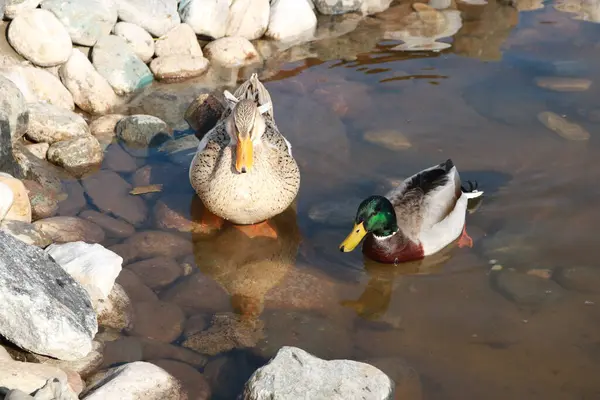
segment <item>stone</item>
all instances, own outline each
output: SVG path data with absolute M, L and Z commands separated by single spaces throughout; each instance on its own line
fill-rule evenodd
M 125 0 L 118 3 L 120 20 L 136 24 L 143 28 L 154 36 L 159 37 L 165 34 L 174 27 L 180 24 L 181 20 L 177 8 L 177 0 Z
M 231 308 L 230 301 L 230 297 L 219 284 L 212 279 L 200 273 L 195 273 L 180 280 L 160 293 L 160 299 L 180 306 L 188 316 L 201 312 L 207 312 L 214 313 Z M 197 293 L 204 293 L 200 297 Z
M 130 173 L 136 171 L 138 167 L 136 159 L 135 159 L 128 153 L 117 143 L 113 143 L 107 147 L 104 158 L 103 167 L 107 168 L 116 172 Z
M 191 26 L 195 33 L 199 35 L 205 35 L 217 39 L 225 36 L 228 24 L 230 0 L 182 0 L 179 5 L 179 12 L 183 22 Z
M 93 46 L 99 38 L 110 33 L 117 20 L 117 11 L 115 3 L 101 0 L 43 0 L 41 4 L 42 9 L 50 10 L 65 27 L 70 36 L 73 43 L 85 46 Z
M 21 13 L 36 9 L 42 0 L 6 0 L 4 11 L 4 16 L 10 19 L 14 18 Z
M 355 398 L 379 400 L 392 400 L 394 396 L 394 383 L 388 376 L 378 369 L 368 364 L 349 360 L 336 360 L 326 361 L 318 358 L 299 348 L 285 346 L 280 349 L 272 360 L 266 365 L 257 370 L 246 384 L 243 396 L 244 400 L 252 400 L 312 398 L 343 399 Z
M 21 139 L 26 132 L 29 118 L 28 113 L 28 109 L 25 98 L 17 86 L 9 79 L 0 75 L 0 110 L 2 110 L 3 118 L 8 121 L 8 132 L 5 132 L 6 129 L 2 125 L 2 130 L 0 134 L 3 136 L 7 134 L 9 139 L 6 146 L 10 147 L 8 143 L 14 143 Z M 4 138 L 0 143 L 0 149 L 4 148 Z M 4 157 L 0 158 L 3 162 Z
M 195 130 L 197 137 L 201 137 L 213 128 L 219 120 L 225 109 L 223 102 L 212 93 L 205 93 L 197 97 L 189 106 L 184 114 L 184 118 L 191 128 Z
M 141 302 L 134 304 L 134 325 L 131 334 L 142 337 L 168 343 L 172 342 L 179 337 L 182 332 L 185 321 L 185 315 L 177 305 L 160 301 L 153 301 L 149 302 Z
M 310 37 L 315 31 L 317 24 L 317 18 L 308 1 L 284 0 L 276 0 L 272 2 L 268 28 L 264 36 L 280 41 L 293 41 L 305 37 Z
M 189 399 L 202 400 L 207 400 L 211 398 L 211 390 L 207 381 L 199 371 L 187 364 L 178 361 L 161 359 L 159 360 L 152 360 L 151 362 L 166 371 L 178 380 L 182 387 L 185 394 Z
M 108 81 L 118 95 L 124 95 L 132 93 L 145 87 L 153 81 L 153 77 L 151 72 L 145 64 L 133 51 L 127 43 L 122 37 L 113 35 L 107 35 L 99 39 L 92 51 L 92 62 L 97 71 Z M 148 9 L 150 5 L 144 5 L 143 8 Z
M 384 11 L 389 8 L 389 7 L 393 0 L 363 0 L 361 7 L 361 13 L 368 15 L 379 13 Z
M 63 395 L 59 400 L 78 400 L 74 388 L 67 385 L 68 376 L 66 372 L 55 366 L 24 362 L 14 361 L 0 360 L 0 387 L 18 390 L 28 393 L 34 392 L 46 385 L 47 381 L 55 379 L 61 383 L 68 394 L 68 396 Z M 41 396 L 36 398 L 41 400 Z
M 116 282 L 120 284 L 124 289 L 131 301 L 135 303 L 140 302 L 146 302 L 159 300 L 157 296 L 149 287 L 145 285 L 137 274 L 127 269 L 123 269 L 117 278 Z
M 87 57 L 79 49 L 74 49 L 68 61 L 59 67 L 59 76 L 65 86 L 72 95 L 74 103 L 80 108 L 85 111 L 94 114 L 103 114 L 108 112 L 119 103 L 118 97 L 106 78 L 97 71 Z
M 67 198 L 59 202 L 59 207 L 58 214 L 62 216 L 74 216 L 88 204 L 83 187 L 78 180 L 65 180 L 63 183 L 63 188 L 65 193 L 61 193 L 60 196 L 67 195 Z
M 254 40 L 262 37 L 266 30 L 269 23 L 270 9 L 269 0 L 235 0 L 230 6 L 226 32 L 226 36 L 235 37 L 242 37 L 250 40 Z
M 45 365 L 54 366 L 58 368 L 71 370 L 78 374 L 83 378 L 85 378 L 97 370 L 102 365 L 104 344 L 101 342 L 94 340 L 92 343 L 92 350 L 85 357 L 72 361 L 65 361 L 46 357 L 38 355 L 35 356 L 41 364 Z
M 412 147 L 409 139 L 403 134 L 395 130 L 377 130 L 365 133 L 364 138 L 365 141 L 384 147 L 393 151 L 400 151 L 408 149 Z
M 159 57 L 177 55 L 185 55 L 198 57 L 202 57 L 203 55 L 200 45 L 193 30 L 190 25 L 183 23 L 170 30 L 170 31 L 158 39 L 155 44 L 155 55 Z
M 66 383 L 64 381 L 57 378 L 51 378 L 46 381 L 46 384 L 39 389 L 35 391 L 35 395 L 30 395 L 18 389 L 9 390 L 4 400 L 76 400 L 78 399 L 77 393 L 73 391 L 71 387 Z M 83 385 L 80 378 L 81 386 Z
M 25 146 L 33 155 L 42 160 L 45 160 L 47 155 L 47 151 L 48 151 L 50 145 L 47 143 L 42 143 L 44 142 L 40 143 L 36 143 L 30 144 Z
M 46 189 L 37 182 L 30 180 L 24 180 L 23 183 L 27 192 L 27 193 L 31 207 L 31 218 L 33 221 L 54 216 L 57 212 L 59 207 L 57 198 L 52 192 Z
M 35 181 L 51 192 L 58 195 L 63 193 L 63 184 L 62 180 L 69 181 L 71 177 L 64 171 L 45 160 L 42 160 L 36 157 L 23 146 L 18 145 L 13 148 L 13 153 L 18 166 L 18 176 L 22 179 L 29 179 Z
M 91 341 L 97 330 L 96 317 L 90 300 L 84 288 L 80 285 L 42 250 L 24 243 L 5 233 L 0 231 L 0 298 L 1 306 L 0 311 L 0 335 L 23 349 L 40 354 L 66 360 L 74 360 L 86 356 L 92 349 Z
M 153 57 L 155 50 L 155 44 L 153 38 L 146 30 L 135 24 L 127 22 L 118 22 L 114 27 L 113 31 L 115 35 L 123 38 L 133 51 L 144 63 L 148 63 Z
M 183 335 L 187 337 L 196 334 L 205 330 L 210 326 L 210 324 L 206 314 L 195 314 L 190 317 L 186 320 L 183 332 Z
M 163 257 L 178 258 L 192 253 L 192 243 L 187 239 L 172 233 L 159 231 L 143 231 L 136 234 L 124 241 L 124 244 L 134 249 L 140 259 L 163 256 Z
M 101 165 L 104 153 L 97 139 L 91 135 L 88 136 L 57 142 L 51 145 L 48 151 L 48 160 L 56 165 L 60 166 L 73 175 L 79 177 L 95 169 Z
M 130 144 L 141 146 L 152 146 L 156 143 L 160 143 L 166 140 L 172 135 L 169 131 L 167 124 L 159 118 L 149 115 L 132 115 L 124 118 L 119 121 L 115 128 L 118 137 Z
M 492 275 L 492 281 L 499 292 L 508 299 L 520 305 L 533 306 L 538 306 L 555 302 L 559 300 L 563 297 L 564 291 L 558 284 L 551 280 L 541 278 L 536 276 L 524 274 L 508 270 L 504 270 Z
M 204 369 L 203 374 L 209 382 L 213 393 L 215 397 L 230 399 L 236 398 L 242 393 L 246 383 L 256 369 L 254 360 L 249 360 L 251 357 L 246 353 L 238 352 L 234 352 L 227 355 L 214 358 L 209 361 Z
M 8 29 L 8 40 L 12 47 L 21 55 L 36 65 L 44 67 L 49 67 L 61 64 L 67 61 L 70 56 L 72 49 L 72 45 L 70 37 L 66 29 L 56 17 L 54 14 L 47 10 L 41 9 L 36 9 L 21 13 L 14 18 Z
M 129 336 L 119 336 L 116 338 L 105 341 L 104 356 L 102 367 L 109 367 L 117 364 L 129 363 L 143 360 L 143 350 L 141 338 Z M 88 385 L 92 385 L 95 383 L 88 379 Z
M 150 339 L 144 339 L 140 338 L 143 352 L 143 359 L 147 360 L 164 359 L 169 359 L 183 362 L 197 368 L 201 368 L 205 366 L 207 362 L 207 357 L 188 349 L 178 346 Z
M 87 210 L 80 213 L 79 217 L 87 220 L 101 227 L 109 237 L 122 238 L 126 238 L 132 236 L 135 232 L 135 228 L 130 224 L 124 221 L 93 210 Z
M 147 164 L 140 168 L 132 175 L 131 182 L 136 187 L 157 184 L 163 185 L 163 191 L 174 192 L 180 191 L 182 189 L 181 180 L 186 178 L 188 174 L 186 168 L 167 163 L 162 162 L 160 163 Z M 150 196 L 155 194 L 147 194 L 146 196 Z
M 154 258 L 148 259 L 129 264 L 126 267 L 140 277 L 140 278 L 144 284 L 153 289 L 158 289 L 167 286 L 173 282 L 183 274 L 182 268 L 174 259 L 163 257 L 156 257 Z
M 98 225 L 78 217 L 62 216 L 58 216 L 39 220 L 34 222 L 34 226 L 41 232 L 51 237 L 55 243 L 62 243 L 80 241 L 88 243 L 99 243 L 104 240 L 105 234 L 103 230 Z
M 180 166 L 188 167 L 196 152 L 200 141 L 195 135 L 187 135 L 164 143 L 159 149 L 159 151 L 167 156 L 171 162 Z
M 29 124 L 27 133 L 27 137 L 32 141 L 52 144 L 56 142 L 79 138 L 89 136 L 90 132 L 86 121 L 79 115 L 73 112 L 48 103 L 37 102 L 29 105 Z
M 96 382 L 86 389 L 83 397 L 87 400 L 124 399 L 165 400 L 180 400 L 182 397 L 182 390 L 181 386 L 177 380 L 163 369 L 150 363 L 138 361 L 131 363 L 99 373 L 98 377 L 95 376 L 89 379 Z
M 106 299 L 98 299 L 96 307 L 96 312 L 98 316 L 98 325 L 111 328 L 120 331 L 124 330 L 129 331 L 133 325 L 134 313 L 132 303 L 124 289 L 117 283 L 115 283 L 109 295 Z
M 208 69 L 209 63 L 207 59 L 201 56 L 179 55 L 171 55 L 155 58 L 150 64 L 150 69 L 158 80 L 170 82 L 188 79 L 202 75 Z
M 44 248 L 49 245 L 52 241 L 51 237 L 44 233 L 39 231 L 35 225 L 21 221 L 5 220 L 0 223 L 0 231 L 4 232 L 25 243 L 37 247 Z
M 554 77 L 539 77 L 535 79 L 536 85 L 542 88 L 551 90 L 559 92 L 576 92 L 585 91 L 589 89 L 592 83 L 592 81 L 588 79 L 580 78 Z
M 106 299 L 112 290 L 114 283 L 122 268 L 123 258 L 99 244 L 90 244 L 80 241 L 62 244 L 53 244 L 44 250 L 66 271 L 87 290 L 90 297 L 93 303 L 100 299 Z
M 317 10 L 322 14 L 331 15 L 341 14 L 353 12 L 360 10 L 363 0 L 313 0 Z
M 180 195 L 170 195 L 162 196 L 155 204 L 153 211 L 154 219 L 156 228 L 167 230 L 176 230 L 180 232 L 194 232 L 199 233 L 203 232 L 204 227 L 202 222 L 192 217 L 190 210 L 191 208 L 190 203 L 192 199 L 190 195 L 182 194 Z
M 395 385 L 395 399 L 418 400 L 423 400 L 423 391 L 420 377 L 417 371 L 404 360 L 397 357 L 376 357 L 360 361 L 369 364 L 379 369 L 392 379 Z
M 567 119 L 549 111 L 546 111 L 539 113 L 537 117 L 540 122 L 549 129 L 553 131 L 563 138 L 568 140 L 577 141 L 582 141 L 589 140 L 590 136 L 589 132 L 584 128 L 577 124 L 569 121 Z
M 577 266 L 573 267 L 564 267 L 557 270 L 554 275 L 554 279 L 563 287 L 569 290 L 573 290 L 585 293 L 591 293 L 595 294 L 600 293 L 600 268 L 589 266 Z
M 10 209 L 13 203 L 14 196 L 12 190 L 9 186 L 4 183 L 0 182 L 0 222 L 2 221 Z
M 6 214 L 0 220 L 15 220 L 30 223 L 32 220 L 32 211 L 27 191 L 24 185 L 20 180 L 16 179 L 9 175 L 9 176 L 0 175 L 0 182 L 9 187 L 12 193 L 12 203 Z
M 102 211 L 106 213 L 110 213 L 122 219 L 135 226 L 139 226 L 146 220 L 147 214 L 146 203 L 140 198 L 128 194 L 132 187 L 115 172 L 106 170 L 102 170 L 81 180 L 88 195 L 96 206 Z
M 17 65 L 6 69 L 0 70 L 0 74 L 10 80 L 17 86 L 28 103 L 34 103 L 38 102 L 49 103 L 63 109 L 70 110 L 74 110 L 74 100 L 72 95 L 63 84 L 58 77 L 47 70 L 31 66 L 21 65 Z
M 226 68 L 242 67 L 260 62 L 261 58 L 254 46 L 246 39 L 242 37 L 225 37 L 211 42 L 205 46 L 204 51 L 206 57 L 212 62 Z
M 126 116 L 119 114 L 111 114 L 102 116 L 94 120 L 90 123 L 89 128 L 91 132 L 99 141 L 102 147 L 106 149 L 116 135 L 116 131 L 115 128 L 117 123 Z

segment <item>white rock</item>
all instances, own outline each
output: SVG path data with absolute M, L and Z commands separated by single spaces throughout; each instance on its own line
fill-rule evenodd
M 216 39 L 225 36 L 228 24 L 229 10 L 229 6 L 232 0 L 182 0 L 179 5 L 179 10 L 182 20 L 186 23 L 190 25 L 196 34 L 209 36 Z
M 133 23 L 138 25 L 153 35 L 158 37 L 163 35 L 171 29 L 179 24 L 181 21 L 177 8 L 177 0 L 118 0 L 118 15 L 120 20 Z
M 349 399 L 380 400 L 393 400 L 394 383 L 388 376 L 375 367 L 368 364 L 349 360 L 338 360 L 326 361 L 318 358 L 299 348 L 285 346 L 280 349 L 275 357 L 266 365 L 256 371 L 245 385 L 243 400 L 266 400 L 270 399 L 289 400 L 302 398 L 309 399 L 334 399 L 338 400 Z
M 122 268 L 123 261 L 122 257 L 98 244 L 90 244 L 80 241 L 75 242 L 50 245 L 45 251 L 64 269 L 87 290 L 93 302 L 99 299 L 106 299 L 111 291 L 116 279 Z
M 52 378 L 47 380 L 45 385 L 41 388 L 35 391 L 35 394 L 30 395 L 19 389 L 14 389 L 7 392 L 4 400 L 78 400 L 77 394 L 70 388 L 68 384 L 63 381 L 56 378 Z
M 390 5 L 393 0 L 363 0 L 363 3 L 361 7 L 361 12 L 364 14 L 373 14 L 382 12 L 386 10 Z M 429 3 L 431 6 L 431 1 Z
M 204 47 L 204 52 L 209 60 L 224 67 L 229 68 L 239 67 L 256 63 L 262 60 L 252 43 L 246 39 L 241 37 L 225 37 L 211 42 Z
M 25 244 L 0 230 L 0 305 L 0 335 L 22 348 L 36 353 L 66 360 L 74 360 L 86 356 L 92 349 L 92 339 L 97 332 L 97 320 L 88 295 L 84 288 L 77 282 L 41 249 Z
M 314 0 L 314 3 L 318 11 L 322 14 L 330 15 L 333 14 L 333 15 L 347 13 L 356 11 L 360 10 L 364 0 Z
M 74 103 L 83 110 L 93 114 L 104 114 L 119 103 L 119 100 L 113 89 L 106 79 L 96 71 L 89 59 L 79 49 L 74 49 L 68 61 L 59 68 L 59 75 L 65 87 L 69 90 L 73 97 Z
M 99 299 L 95 306 L 99 326 L 112 328 L 118 331 L 128 331 L 133 328 L 134 309 L 129 297 L 121 285 L 115 283 L 107 299 Z
M 31 393 L 45 386 L 48 380 L 57 379 L 68 393 L 72 396 L 71 399 L 77 399 L 77 395 L 67 384 L 67 374 L 56 366 L 46 365 L 35 363 L 23 362 L 7 360 L 0 360 L 0 387 L 20 390 L 26 393 Z M 60 400 L 68 398 L 64 397 Z
M 314 32 L 317 25 L 317 19 L 315 14 L 311 8 L 308 1 L 288 0 L 274 0 L 271 6 L 271 10 L 268 28 L 265 35 L 273 39 L 282 41 L 295 40 L 300 37 L 311 36 Z
M 8 40 L 12 47 L 21 55 L 36 65 L 47 67 L 61 64 L 67 61 L 72 51 L 72 44 L 71 39 L 66 29 L 51 11 L 40 9 L 36 9 L 19 14 L 8 27 Z
M 56 76 L 47 70 L 30 66 L 22 66 L 20 65 L 0 70 L 0 74 L 13 82 L 19 89 L 28 103 L 38 102 L 46 102 L 65 109 L 74 110 L 74 102 L 71 93 L 67 90 Z
M 179 55 L 170 55 L 156 58 L 151 62 L 150 67 L 152 72 L 159 80 L 172 81 L 187 79 L 201 75 L 207 70 L 209 63 L 207 59 L 201 56 Z
M 123 38 L 133 51 L 143 62 L 148 63 L 153 57 L 155 50 L 155 44 L 151 35 L 145 30 L 136 24 L 125 22 L 118 22 L 113 29 L 114 34 Z
M 34 142 L 42 142 L 51 144 L 60 141 L 89 136 L 90 132 L 86 121 L 79 115 L 73 112 L 50 104 L 38 102 L 29 104 L 29 125 L 27 133 L 27 137 Z
M 196 35 L 190 25 L 184 23 L 179 25 L 171 30 L 166 34 L 156 41 L 155 48 L 155 53 L 157 57 L 173 55 L 179 55 L 202 56 L 203 54 Z
M 0 223 L 3 219 L 12 205 L 14 196 L 12 191 L 9 186 L 8 186 L 0 181 Z
M 4 14 L 7 18 L 12 19 L 21 13 L 35 9 L 40 4 L 41 0 L 7 0 L 5 5 Z
M 269 0 L 236 0 L 231 4 L 227 25 L 226 36 L 237 36 L 252 40 L 260 38 L 265 32 L 269 23 L 270 7 Z
M 83 398 L 85 400 L 104 400 L 108 399 L 131 400 L 182 400 L 185 398 L 182 392 L 181 386 L 177 380 L 161 368 L 150 363 L 138 361 L 114 368 L 102 373 L 102 376 L 95 379 L 93 377 L 89 380 L 97 382 L 87 389 L 87 391 Z

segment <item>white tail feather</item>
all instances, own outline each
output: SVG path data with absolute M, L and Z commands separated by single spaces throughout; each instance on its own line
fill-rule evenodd
M 464 195 L 467 199 L 471 199 L 480 197 L 484 193 L 483 191 L 475 190 L 471 192 L 463 192 Z

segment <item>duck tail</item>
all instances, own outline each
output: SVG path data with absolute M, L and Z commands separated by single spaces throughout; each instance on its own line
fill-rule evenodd
M 235 92 L 234 95 L 238 100 L 249 99 L 255 101 L 260 106 L 265 106 L 270 105 L 265 113 L 273 117 L 273 109 L 270 94 L 263 84 L 259 79 L 257 74 L 253 73 L 250 78 L 240 85 Z
M 470 181 L 470 180 L 466 182 L 470 185 L 468 189 L 461 185 L 461 189 L 464 194 L 467 198 L 467 199 L 471 199 L 480 197 L 485 192 L 478 190 L 478 183 L 475 181 Z

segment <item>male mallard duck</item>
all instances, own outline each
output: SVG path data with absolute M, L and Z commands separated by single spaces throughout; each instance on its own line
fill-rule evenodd
M 384 263 L 397 263 L 421 259 L 441 250 L 460 236 L 459 247 L 472 246 L 472 240 L 467 234 L 465 228 L 465 218 L 468 200 L 483 195 L 470 183 L 469 190 L 462 188 L 458 172 L 452 161 L 448 161 L 424 170 L 408 178 L 398 187 L 389 192 L 386 196 L 370 196 L 359 205 L 353 230 L 340 245 L 340 251 L 351 252 L 366 235 L 362 253 L 373 260 Z
M 236 224 L 247 225 L 263 222 L 287 209 L 294 200 L 298 192 L 300 184 L 300 173 L 296 162 L 292 155 L 291 145 L 279 131 L 274 120 L 272 103 L 268 91 L 254 73 L 250 78 L 239 87 L 233 95 L 227 91 L 224 92 L 228 105 L 216 126 L 203 137 L 190 166 L 189 178 L 192 186 L 208 210 L 215 215 Z M 270 234 L 276 234 L 271 227 Z

